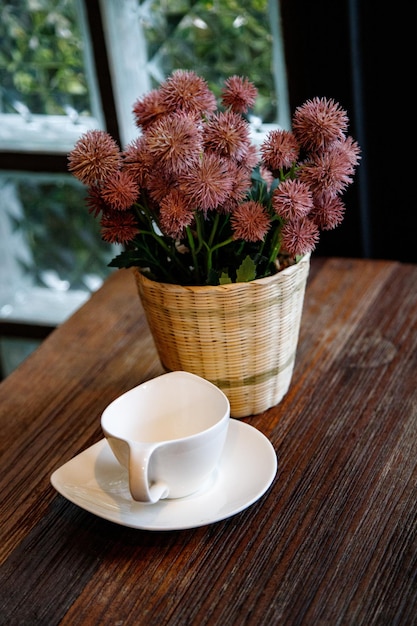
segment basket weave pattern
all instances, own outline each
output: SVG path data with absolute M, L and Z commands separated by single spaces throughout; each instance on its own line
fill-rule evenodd
M 289 389 L 296 353 L 306 283 L 309 271 L 310 258 L 308 254 L 298 264 L 289 267 L 273 276 L 249 282 L 215 286 L 184 286 L 159 283 L 148 279 L 135 268 L 134 273 L 139 293 L 162 365 L 168 371 L 183 370 L 191 372 L 209 380 L 223 390 L 229 398 L 232 417 L 243 417 L 259 413 L 278 403 Z

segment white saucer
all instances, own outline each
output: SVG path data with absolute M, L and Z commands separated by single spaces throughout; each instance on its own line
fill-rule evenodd
M 224 451 L 219 467 L 210 485 L 191 496 L 179 499 L 161 500 L 155 504 L 137 503 L 130 495 L 126 470 L 117 462 L 105 438 L 76 456 L 53 473 L 51 479 L 52 486 L 68 500 L 82 508 L 104 519 L 129 527 L 148 530 L 174 530 L 194 528 L 223 520 L 247 508 L 261 497 L 270 486 L 277 472 L 277 457 L 271 442 L 258 430 L 244 422 L 231 419 Z

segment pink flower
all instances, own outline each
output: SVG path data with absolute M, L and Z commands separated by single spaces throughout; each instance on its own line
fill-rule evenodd
M 307 215 L 298 219 L 290 221 L 284 224 L 282 228 L 281 235 L 282 247 L 283 251 L 292 256 L 304 255 L 313 251 L 319 239 L 319 229 L 315 222 L 311 220 Z
M 272 198 L 272 207 L 279 216 L 286 220 L 291 220 L 305 216 L 313 209 L 313 199 L 312 194 L 308 186 L 304 183 L 298 180 L 289 179 L 280 183 L 278 187 L 274 190 Z
M 113 209 L 123 211 L 129 208 L 138 200 L 139 188 L 135 181 L 128 172 L 121 171 L 115 173 L 106 179 L 101 188 L 101 195 L 104 201 L 112 207 Z
M 312 100 L 308 100 L 301 106 L 296 109 L 293 116 L 292 125 L 293 131 L 301 146 L 308 151 L 315 151 L 324 149 L 332 142 L 343 138 L 348 126 L 348 118 L 346 113 L 333 99 L 319 98 L 316 97 Z
M 141 135 L 127 146 L 126 148 L 122 153 L 122 170 L 129 173 L 131 177 L 137 181 L 140 187 L 146 186 L 147 177 L 153 165 L 153 161 L 149 156 L 146 147 L 145 137 Z
M 251 179 L 250 172 L 245 168 L 233 161 L 228 161 L 227 164 L 229 175 L 232 181 L 232 186 L 229 194 L 222 204 L 217 210 L 221 212 L 228 212 L 234 209 L 236 205 L 243 201 L 249 192 L 251 185 Z
M 312 212 L 311 216 L 314 221 L 321 230 L 330 230 L 340 225 L 343 220 L 345 211 L 345 206 L 342 200 L 337 196 L 332 196 L 324 195 L 319 199 L 315 200 L 315 206 Z
M 272 173 L 275 177 L 279 175 L 279 170 L 286 168 L 290 168 L 297 159 L 299 152 L 299 146 L 294 134 L 292 132 L 284 130 L 275 130 L 270 132 L 261 147 L 262 162 Z
M 298 174 L 299 179 L 309 185 L 315 195 L 319 195 L 325 193 L 335 195 L 339 194 L 345 190 L 353 180 L 354 168 L 351 161 L 352 157 L 350 150 L 344 150 L 345 142 L 334 142 L 328 150 L 316 154 L 310 159 L 303 163 L 300 167 Z
M 202 159 L 199 163 L 192 165 L 187 172 L 182 175 L 180 179 L 180 190 L 189 198 L 191 202 L 202 210 L 206 214 L 209 209 L 214 209 L 225 201 L 232 189 L 233 185 L 233 181 L 230 175 L 227 165 L 227 161 L 213 153 L 205 153 Z
M 156 164 L 149 172 L 147 178 L 146 190 L 151 199 L 157 204 L 168 194 L 171 189 L 178 186 L 178 182 L 175 176 L 167 169 Z
M 104 201 L 101 195 L 101 190 L 99 185 L 92 185 L 88 190 L 88 194 L 86 200 L 86 204 L 90 213 L 95 217 L 96 217 L 102 212 L 109 208 Z
M 159 87 L 160 102 L 167 112 L 171 111 L 180 110 L 190 113 L 198 114 L 200 116 L 203 114 L 209 114 L 216 110 L 217 106 L 216 100 L 214 95 L 209 89 L 206 81 L 197 75 L 192 71 L 182 70 L 178 70 L 173 72 L 169 78 Z
M 351 167 L 351 173 L 353 174 L 357 165 L 359 164 L 360 158 L 360 149 L 358 143 L 349 136 L 347 137 L 335 142 L 329 146 L 329 151 L 341 154 L 345 157 L 346 161 Z
M 259 163 L 259 155 L 257 147 L 254 145 L 250 145 L 244 157 L 240 162 L 240 165 L 248 170 L 252 171 Z
M 101 218 L 101 235 L 104 241 L 114 244 L 126 244 L 133 240 L 139 232 L 134 215 L 129 212 L 123 211 L 109 211 Z
M 154 124 L 146 131 L 144 148 L 148 153 L 150 158 L 154 162 L 170 171 L 175 175 L 188 170 L 191 167 L 198 161 L 202 147 L 202 141 L 201 134 L 192 116 L 179 112 L 164 117 Z
M 269 216 L 264 207 L 261 203 L 254 201 L 248 201 L 237 206 L 231 216 L 231 223 L 233 231 L 233 235 L 234 239 L 241 239 L 245 241 L 255 242 L 263 240 L 270 227 L 271 223 Z
M 204 147 L 223 156 L 230 157 L 240 161 L 246 156 L 250 145 L 249 130 L 247 125 L 241 116 L 231 111 L 225 112 L 221 112 L 208 119 L 204 127 L 203 136 Z
M 107 132 L 99 130 L 92 130 L 86 132 L 76 143 L 68 158 L 69 163 L 68 168 L 73 174 L 77 178 L 82 182 L 88 185 L 92 185 L 103 180 L 108 176 L 114 173 L 119 169 L 120 161 L 120 153 L 117 144 Z
M 166 111 L 165 107 L 161 101 L 159 89 L 154 89 L 149 92 L 142 98 L 136 101 L 133 107 L 133 112 L 136 125 L 145 129 L 147 128 L 162 116 L 166 115 Z
M 184 235 L 184 229 L 192 224 L 194 217 L 193 211 L 189 203 L 180 192 L 178 189 L 173 189 L 160 203 L 159 225 L 162 231 L 167 235 L 175 239 L 181 239 Z
M 226 81 L 222 93 L 222 104 L 226 107 L 230 107 L 235 113 L 246 113 L 255 103 L 257 97 L 258 91 L 253 83 L 246 78 L 235 76 L 231 76 Z

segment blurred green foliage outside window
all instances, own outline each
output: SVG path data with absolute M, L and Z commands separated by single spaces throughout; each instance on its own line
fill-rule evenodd
M 1 88 L 0 111 L 8 113 L 58 115 L 68 115 L 72 110 L 82 114 L 91 114 L 89 88 L 86 76 L 83 37 L 77 11 L 79 3 L 72 0 L 15 0 L 3 4 L 0 15 L 0 82 Z

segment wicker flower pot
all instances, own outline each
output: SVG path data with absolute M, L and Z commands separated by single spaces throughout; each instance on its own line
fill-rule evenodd
M 308 254 L 296 265 L 291 266 L 273 276 L 245 283 L 239 283 L 217 286 L 183 286 L 161 283 L 149 280 L 135 268 L 134 273 L 139 293 L 162 365 L 167 371 L 184 370 L 204 377 L 222 389 L 230 400 L 232 417 L 243 417 L 259 413 L 279 403 L 288 390 L 292 375 L 296 353 L 306 283 L 311 259 Z

